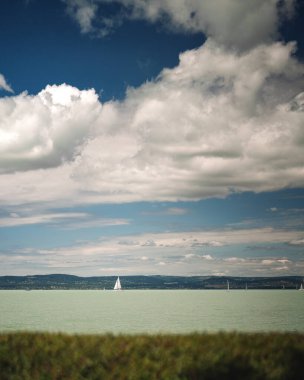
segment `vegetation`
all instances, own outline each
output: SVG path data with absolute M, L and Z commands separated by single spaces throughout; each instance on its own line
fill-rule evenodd
M 237 277 L 215 276 L 167 276 L 156 275 L 152 276 L 121 276 L 122 285 L 124 289 L 225 289 L 227 286 L 227 280 L 229 280 L 231 289 L 244 289 L 246 285 L 250 289 L 295 289 L 299 287 L 303 280 L 301 276 L 263 277 Z M 81 277 L 63 274 L 52 274 L 50 275 L 12 276 L 0 276 L 0 289 L 10 290 L 11 289 L 24 289 L 26 290 L 35 289 L 113 289 L 117 277 L 113 276 L 85 277 Z
M 124 335 L 119 336 L 107 335 L 100 336 L 86 335 L 77 335 L 73 336 L 61 334 L 35 333 L 14 333 L 0 335 L 0 380 L 12 379 L 16 380 L 79 379 L 113 380 L 136 379 L 158 380 L 163 379 L 173 380 L 182 379 L 213 380 L 217 379 L 264 380 L 294 380 L 302 378 L 304 367 L 304 335 L 295 333 L 283 334 L 274 333 L 256 334 L 227 333 L 209 334 L 174 335 L 136 335 L 132 336 Z

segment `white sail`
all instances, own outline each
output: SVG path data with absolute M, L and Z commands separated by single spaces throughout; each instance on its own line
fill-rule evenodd
M 303 284 L 301 283 L 299 290 L 302 291 L 304 290 L 303 288 Z
M 231 290 L 230 289 L 229 285 L 229 281 L 227 279 L 227 291 Z
M 115 284 L 114 289 L 115 290 L 122 290 L 122 289 L 119 277 L 118 277 Z

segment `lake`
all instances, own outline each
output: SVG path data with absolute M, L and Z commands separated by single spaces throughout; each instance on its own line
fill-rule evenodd
M 96 290 L 34 290 L 30 291 L 16 290 L 0 290 L 0 332 L 23 331 L 42 331 L 76 333 L 176 333 L 230 331 L 297 331 L 304 332 L 304 292 L 293 290 L 232 290 L 228 292 L 224 290 L 128 290 L 119 292 Z

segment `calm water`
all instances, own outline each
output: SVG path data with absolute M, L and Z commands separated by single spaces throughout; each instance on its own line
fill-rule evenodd
M 28 330 L 33 331 L 58 331 L 72 333 L 103 333 L 107 332 L 118 333 L 154 333 L 158 332 L 181 333 L 200 331 L 236 330 L 241 331 L 299 331 L 304 332 L 304 292 L 293 290 L 234 290 L 229 292 L 222 290 L 133 290 L 120 292 L 89 290 L 44 290 L 32 291 L 13 290 L 9 291 L 0 291 L 0 331 Z

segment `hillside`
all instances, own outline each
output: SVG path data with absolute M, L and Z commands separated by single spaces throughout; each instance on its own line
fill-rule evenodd
M 124 289 L 225 289 L 229 279 L 230 289 L 244 289 L 247 283 L 248 289 L 295 289 L 300 286 L 302 279 L 300 276 L 274 277 L 241 277 L 197 276 L 156 276 L 121 276 L 120 278 Z M 16 276 L 4 276 L 0 277 L 0 289 L 24 289 L 26 290 L 33 289 L 112 289 L 115 283 L 116 277 L 112 276 L 88 277 L 81 277 L 63 274 L 52 274 L 50 275 Z

